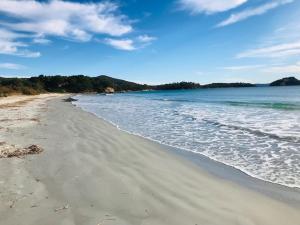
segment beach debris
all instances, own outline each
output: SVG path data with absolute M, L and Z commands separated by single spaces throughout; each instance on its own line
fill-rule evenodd
M 55 212 L 62 211 L 60 210 L 65 210 L 69 208 L 69 207 L 68 203 L 67 205 L 54 209 Z
M 14 208 L 16 204 L 18 201 L 28 197 L 28 195 L 25 195 L 18 197 L 15 199 L 11 200 L 11 205 L 10 203 L 9 208 Z
M 105 215 L 106 218 L 102 219 L 100 223 L 96 224 L 99 225 L 103 225 L 105 221 L 116 221 L 117 219 L 110 215 Z
M 18 201 L 16 200 L 12 200 L 10 206 L 8 207 L 13 208 L 14 207 L 16 202 Z
M 146 209 L 145 208 L 145 212 L 147 215 L 148 217 L 150 215 L 149 211 Z
M 12 119 L 6 118 L 4 119 L 0 119 L 0 122 L 7 122 L 22 121 L 26 121 L 27 120 L 28 121 L 39 122 L 41 121 L 37 118 L 22 118 Z
M 0 158 L 6 158 L 19 157 L 32 154 L 38 154 L 42 152 L 43 150 L 42 148 L 37 145 L 31 145 L 27 147 L 23 148 L 19 148 L 14 145 L 8 144 L 5 142 L 0 142 Z

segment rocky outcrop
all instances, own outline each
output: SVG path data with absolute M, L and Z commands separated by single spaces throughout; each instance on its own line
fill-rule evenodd
M 115 92 L 114 88 L 110 87 L 106 87 L 104 92 L 107 94 L 111 94 Z

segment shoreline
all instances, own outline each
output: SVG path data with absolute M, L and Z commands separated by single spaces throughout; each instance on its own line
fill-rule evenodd
M 299 164 L 297 154 L 298 139 L 297 126 L 297 112 L 290 108 L 279 108 L 268 105 L 267 100 L 256 103 L 249 102 L 250 109 L 247 114 L 243 101 L 235 100 L 233 102 L 242 104 L 232 107 L 230 101 L 219 102 L 211 101 L 201 100 L 203 96 L 198 92 L 199 101 L 192 107 L 190 100 L 183 96 L 181 100 L 176 100 L 182 94 L 169 95 L 165 93 L 144 97 L 139 94 L 127 97 L 127 96 L 116 95 L 112 99 L 95 95 L 78 95 L 76 105 L 82 109 L 93 113 L 98 117 L 105 120 L 119 129 L 134 135 L 140 136 L 164 145 L 192 152 L 237 169 L 250 176 L 267 182 L 300 190 Z M 275 115 L 272 123 L 272 118 L 264 115 L 265 110 Z M 147 105 L 149 99 L 154 99 L 148 104 L 154 104 L 149 109 Z M 293 103 L 286 103 L 284 107 L 293 107 Z M 285 109 L 289 110 L 285 115 L 279 116 Z M 186 95 L 193 99 L 193 94 L 187 93 Z M 165 126 L 158 121 L 166 121 Z M 226 115 L 223 106 L 228 110 Z M 247 120 L 243 113 L 250 117 Z M 137 112 L 131 113 L 131 108 Z M 238 114 L 237 119 L 232 115 Z M 126 107 L 127 102 L 131 107 Z M 290 125 L 285 123 L 290 120 Z M 115 106 L 120 110 L 114 110 Z M 123 105 L 122 100 L 126 101 Z M 162 115 L 167 112 L 166 116 Z
M 165 144 L 150 138 L 145 137 L 141 135 L 131 132 L 121 128 L 116 124 L 94 113 L 85 110 L 79 106 L 76 105 L 76 102 L 70 102 L 73 106 L 83 111 L 92 115 L 106 123 L 113 126 L 120 131 L 135 136 L 151 143 L 158 144 L 162 149 L 186 159 L 204 171 L 207 172 L 213 176 L 229 181 L 254 191 L 259 192 L 272 198 L 292 204 L 300 208 L 300 188 L 298 187 L 288 186 L 261 179 L 250 174 L 244 171 L 243 170 L 216 160 L 198 152 L 194 152 L 190 150 L 177 147 Z
M 0 167 L 2 174 L 0 181 L 0 198 L 3 203 L 0 207 L 0 221 L 7 225 L 14 225 L 19 223 L 34 224 L 102 224 L 200 224 L 266 224 L 279 225 L 285 224 L 295 225 L 300 218 L 299 211 L 299 205 L 289 201 L 280 201 L 253 190 L 245 188 L 229 180 L 213 175 L 213 170 L 205 170 L 206 165 L 218 170 L 208 159 L 198 159 L 194 162 L 187 158 L 192 156 L 182 150 L 176 152 L 158 143 L 119 130 L 104 120 L 69 103 L 63 102 L 61 97 L 47 101 L 47 110 L 40 113 L 40 123 L 12 130 L 4 137 L 9 141 L 20 145 L 39 144 L 46 150 L 39 155 L 28 156 L 24 158 L 0 159 Z

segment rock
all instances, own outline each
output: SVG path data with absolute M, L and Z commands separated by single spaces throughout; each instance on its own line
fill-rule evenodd
M 111 94 L 115 92 L 114 88 L 110 87 L 106 87 L 104 92 L 107 94 Z
M 78 100 L 71 97 L 64 99 L 65 102 L 71 102 L 76 101 Z

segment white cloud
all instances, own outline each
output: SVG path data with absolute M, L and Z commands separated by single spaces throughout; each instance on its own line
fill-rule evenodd
M 0 12 L 12 18 L 18 19 L 22 19 L 22 22 L 15 20 L 11 22 L 2 23 L 2 26 L 6 26 L 10 29 L 21 32 L 29 32 L 34 34 L 56 36 L 67 38 L 79 41 L 89 41 L 93 34 L 104 34 L 114 36 L 120 36 L 131 32 L 133 29 L 126 17 L 126 16 L 118 14 L 118 5 L 107 1 L 96 3 L 82 3 L 58 0 L 52 0 L 45 2 L 39 2 L 35 0 L 0 0 Z
M 0 63 L 0 69 L 8 69 L 15 70 L 24 69 L 27 68 L 22 65 L 11 63 Z
M 124 39 L 106 38 L 103 40 L 95 39 L 96 41 L 104 43 L 113 47 L 120 50 L 131 51 L 143 48 L 147 46 L 157 39 L 158 38 L 147 35 L 141 35 L 129 40 L 128 38 Z
M 51 43 L 51 40 L 44 38 L 34 38 L 33 41 L 33 43 L 46 45 L 47 44 Z
M 39 57 L 41 53 L 28 50 L 30 44 L 48 44 L 52 41 L 48 38 L 54 36 L 71 40 L 85 42 L 91 40 L 92 37 L 99 34 L 119 37 L 132 31 L 133 29 L 130 22 L 125 15 L 120 14 L 118 10 L 118 5 L 109 1 L 104 1 L 97 3 L 83 3 L 59 0 L 51 0 L 43 2 L 35 0 L 0 0 L 0 14 L 5 15 L 8 19 L 4 22 L 0 22 L 0 54 L 5 54 L 26 57 Z
M 295 41 L 297 42 L 292 42 L 279 44 L 265 47 L 254 49 L 248 50 L 237 55 L 238 58 L 259 57 L 269 57 L 273 58 L 278 57 L 286 57 L 296 55 L 300 55 L 300 41 Z
M 253 16 L 261 15 L 265 13 L 282 5 L 289 4 L 287 3 L 291 3 L 295 0 L 276 0 L 278 1 L 273 1 L 259 6 L 254 8 L 247 9 L 237 13 L 231 14 L 230 17 L 218 24 L 217 27 L 222 27 L 233 24 L 246 19 Z
M 194 14 L 201 13 L 211 14 L 214 13 L 223 12 L 237 7 L 247 2 L 247 0 L 179 0 L 178 2 L 180 6 L 181 9 L 190 11 L 190 12 Z
M 18 38 L 24 38 L 28 35 L 20 34 L 3 29 L 0 28 L 0 54 L 14 55 L 24 57 L 39 57 L 41 54 L 38 52 L 32 52 L 24 48 L 28 47 L 27 46 L 26 44 L 20 41 L 17 41 Z
M 27 50 L 21 50 L 23 51 L 19 51 L 15 54 L 13 55 L 29 58 L 37 58 L 41 56 L 41 53 L 39 52 L 34 52 Z
M 10 31 L 6 29 L 0 28 L 0 38 L 3 39 L 7 40 L 11 40 L 24 37 L 25 36 L 26 38 L 26 35 L 22 34 L 20 34 Z
M 157 39 L 158 38 L 147 35 L 141 35 L 137 37 L 137 40 L 144 43 L 148 43 L 153 41 Z
M 264 45 L 273 45 L 283 43 L 291 43 L 300 40 L 300 25 L 298 21 L 300 18 L 300 14 L 295 15 L 297 16 L 292 15 L 287 21 L 289 21 L 282 25 L 274 30 L 270 35 L 264 36 L 261 42 L 266 44 Z
M 135 48 L 133 40 L 129 39 L 118 39 L 106 38 L 104 42 L 109 45 L 115 48 L 120 50 L 131 51 L 136 50 L 136 46 Z
M 234 66 L 222 67 L 221 69 L 232 71 L 247 71 L 256 69 L 264 67 L 266 65 L 244 65 L 242 66 Z
M 269 67 L 263 70 L 263 72 L 267 73 L 278 74 L 282 74 L 286 73 L 284 74 L 295 73 L 300 73 L 300 61 L 294 64 L 278 66 L 275 66 Z
M 273 58 L 272 60 L 276 59 L 277 62 L 280 62 L 277 60 L 284 60 L 288 58 L 295 57 L 300 57 L 300 26 L 298 22 L 300 14 L 298 13 L 292 15 L 288 17 L 284 24 L 280 23 L 280 26 L 276 28 L 271 32 L 264 36 L 258 41 L 259 45 L 251 48 L 252 49 L 245 50 L 236 55 L 237 58 Z

